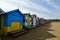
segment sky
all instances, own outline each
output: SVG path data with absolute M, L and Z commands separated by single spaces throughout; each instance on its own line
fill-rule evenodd
M 32 14 L 36 14 L 39 18 L 52 19 L 60 19 L 60 0 L 0 0 L 0 8 L 6 12 L 8 12 L 19 8 L 19 10 L 23 13 L 30 13 L 32 16 Z

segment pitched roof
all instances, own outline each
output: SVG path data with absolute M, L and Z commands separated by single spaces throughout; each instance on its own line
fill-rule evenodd
M 0 14 L 4 14 L 4 12 L 0 7 Z
M 4 12 L 0 7 L 0 13 Z
M 22 12 L 18 9 L 14 9 L 16 10 L 13 10 L 5 13 L 7 14 L 11 14 L 15 12 L 18 12 L 23 16 Z M 14 15 L 18 16 L 19 15 L 13 14 Z
M 22 15 L 27 15 L 31 17 L 30 13 L 26 13 Z

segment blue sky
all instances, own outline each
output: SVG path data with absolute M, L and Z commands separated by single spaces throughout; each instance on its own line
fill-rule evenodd
M 0 8 L 1 8 L 6 12 L 13 10 L 18 9 L 18 6 L 20 10 L 23 14 L 24 13 L 30 12 L 32 14 L 36 14 L 38 17 L 48 19 L 60 19 L 60 0 L 0 0 Z

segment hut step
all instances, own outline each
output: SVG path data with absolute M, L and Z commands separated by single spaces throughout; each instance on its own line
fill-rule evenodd
M 12 32 L 8 33 L 8 36 L 14 36 L 12 37 L 16 36 L 21 35 L 26 32 L 29 32 L 27 30 L 23 29 L 24 30 L 19 30 Z
M 25 31 L 20 33 L 19 33 L 12 36 L 13 37 L 15 38 L 16 37 L 23 35 L 29 31 Z
M 25 29 L 21 30 L 17 30 L 9 33 L 10 34 L 15 34 L 25 31 Z

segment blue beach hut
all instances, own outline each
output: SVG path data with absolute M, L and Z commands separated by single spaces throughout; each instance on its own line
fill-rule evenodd
M 3 25 L 3 31 L 5 35 L 8 35 L 6 34 L 13 31 L 22 30 L 23 26 L 23 14 L 18 10 L 20 9 L 15 9 L 17 10 L 13 10 L 5 13 L 3 17 L 3 23 L 5 23 L 1 25 Z

